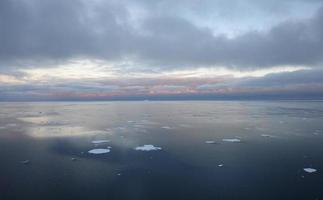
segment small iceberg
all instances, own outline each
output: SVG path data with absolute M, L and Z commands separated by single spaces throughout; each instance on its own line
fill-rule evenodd
M 159 147 L 155 147 L 154 145 L 142 145 L 144 146 L 139 146 L 135 148 L 135 150 L 146 151 L 160 150 L 163 148 Z
M 205 141 L 206 144 L 215 144 L 217 142 L 213 141 L 209 140 L 210 141 Z
M 308 173 L 312 173 L 317 172 L 317 170 L 313 168 L 304 168 L 303 170 Z
M 106 143 L 110 142 L 110 140 L 93 140 L 92 143 L 95 144 L 99 144 Z
M 225 165 L 223 164 L 219 164 L 218 167 L 223 167 Z
M 239 139 L 233 138 L 235 139 L 222 139 L 223 142 L 229 142 L 238 143 L 242 141 Z
M 93 150 L 89 150 L 88 153 L 93 154 L 103 154 L 111 152 L 110 151 L 110 149 L 91 149 Z

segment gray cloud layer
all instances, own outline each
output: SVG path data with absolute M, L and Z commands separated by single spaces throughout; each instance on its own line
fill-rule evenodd
M 164 68 L 206 66 L 223 65 L 229 67 L 241 69 L 249 68 L 270 67 L 280 65 L 296 65 L 319 66 L 323 60 L 323 8 L 319 9 L 311 18 L 285 21 L 271 27 L 266 31 L 248 31 L 230 39 L 224 34 L 215 36 L 210 27 L 202 27 L 185 16 L 185 9 L 200 12 L 203 7 L 199 7 L 195 1 L 185 1 L 177 4 L 172 1 L 161 1 L 155 4 L 150 1 L 110 1 L 54 0 L 0 0 L 0 67 L 5 68 L 10 65 L 14 66 L 42 64 L 40 65 L 48 65 L 53 62 L 63 62 L 68 59 L 75 58 L 97 58 L 109 61 L 119 61 L 123 59 L 130 59 L 136 61 L 139 65 Z M 300 2 L 318 5 L 321 1 L 287 1 L 282 4 L 277 1 L 249 1 L 248 5 L 254 5 L 262 10 L 269 7 L 271 12 L 281 12 L 282 5 L 292 5 Z M 232 0 L 225 4 L 226 1 L 209 1 L 209 13 L 218 5 L 223 8 L 224 12 L 237 2 Z M 168 6 L 173 11 L 159 11 Z

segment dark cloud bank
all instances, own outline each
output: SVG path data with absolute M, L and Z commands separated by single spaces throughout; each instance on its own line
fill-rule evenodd
M 194 22 L 185 14 L 191 12 L 197 15 L 214 12 L 213 8 L 218 8 L 219 16 L 228 15 L 234 18 L 248 18 L 248 12 L 235 5 L 241 5 L 238 0 L 222 1 L 206 1 L 202 5 L 193 0 L 173 1 L 168 0 L 152 2 L 143 0 L 129 1 L 36 0 L 0 0 L 0 73 L 8 73 L 22 76 L 14 69 L 20 69 L 26 67 L 52 67 L 59 63 L 63 63 L 73 59 L 99 59 L 109 62 L 118 62 L 124 60 L 130 60 L 135 62 L 136 66 L 154 68 L 165 70 L 187 68 L 223 66 L 240 70 L 249 70 L 286 65 L 303 65 L 314 69 L 292 73 L 276 74 L 260 78 L 244 78 L 227 83 L 204 86 L 209 89 L 215 88 L 235 88 L 238 92 L 242 87 L 248 88 L 250 92 L 230 94 L 212 94 L 165 96 L 150 96 L 96 97 L 90 97 L 95 100 L 108 99 L 165 99 L 174 98 L 178 99 L 255 98 L 263 97 L 296 98 L 322 98 L 323 94 L 322 86 L 323 38 L 323 12 L 322 1 L 258 1 L 252 0 L 244 1 L 245 8 L 250 8 L 266 14 L 278 15 L 277 19 L 285 12 L 291 12 L 294 4 L 313 4 L 318 5 L 316 11 L 307 18 L 283 20 L 277 24 L 268 26 L 266 30 L 256 30 L 251 29 L 233 37 L 229 37 L 226 33 L 215 34 L 211 28 Z M 11 86 L 0 86 L 0 100 L 53 100 L 51 96 L 46 96 L 46 92 L 83 91 L 99 91 L 111 92 L 116 85 L 108 86 L 97 83 L 88 85 L 79 83 L 72 85 L 67 83 L 62 85 L 35 85 L 31 84 Z M 72 97 L 58 97 L 54 100 L 79 100 L 85 98 Z M 276 90 L 283 87 L 287 90 Z M 266 89 L 260 91 L 256 88 Z
M 27 63 L 38 64 L 42 62 L 55 62 L 73 58 L 97 58 L 116 61 L 131 58 L 144 65 L 163 67 L 193 67 L 199 65 L 223 65 L 228 67 L 245 68 L 267 67 L 281 65 L 302 65 L 319 66 L 323 60 L 323 8 L 319 9 L 310 19 L 285 21 L 264 32 L 256 31 L 249 31 L 231 39 L 224 35 L 213 35 L 211 29 L 204 27 L 199 27 L 181 16 L 160 13 L 153 16 L 154 10 L 147 10 L 147 16 L 137 21 L 135 27 L 130 13 L 131 9 L 127 5 L 132 3 L 121 1 L 110 1 L 95 3 L 89 1 L 73 0 L 69 1 L 63 0 L 51 1 L 47 0 L 1 0 L 0 5 L 0 52 L 1 66 L 5 67 L 9 65 L 23 65 Z M 146 1 L 139 1 L 137 6 L 149 4 Z M 168 6 L 172 6 L 171 1 Z

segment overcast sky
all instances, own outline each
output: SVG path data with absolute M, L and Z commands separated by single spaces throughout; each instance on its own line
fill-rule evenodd
M 306 97 L 323 95 L 323 0 L 176 0 L 90 0 L 0 0 L 0 100 L 30 100 L 105 99 L 121 97 L 131 98 L 170 95 L 198 96 L 203 95 L 217 96 L 254 95 L 301 96 Z

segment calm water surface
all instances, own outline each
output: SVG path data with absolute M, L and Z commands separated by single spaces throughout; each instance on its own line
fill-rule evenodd
M 222 101 L 153 102 L 94 102 L 88 103 L 70 102 L 22 103 L 0 103 L 0 200 L 29 199 L 69 200 L 74 199 L 156 200 L 161 199 L 272 199 L 323 199 L 323 101 L 317 101 Z M 134 148 L 147 144 L 162 148 L 154 151 L 139 151 Z M 100 154 L 91 154 L 87 151 L 97 149 L 110 149 L 110 153 Z M 313 173 L 305 172 L 303 168 L 312 168 L 318 171 Z M 222 139 L 233 139 L 241 142 L 227 142 Z M 96 144 L 92 143 L 99 140 L 111 140 Z M 206 141 L 215 141 L 208 145 Z

